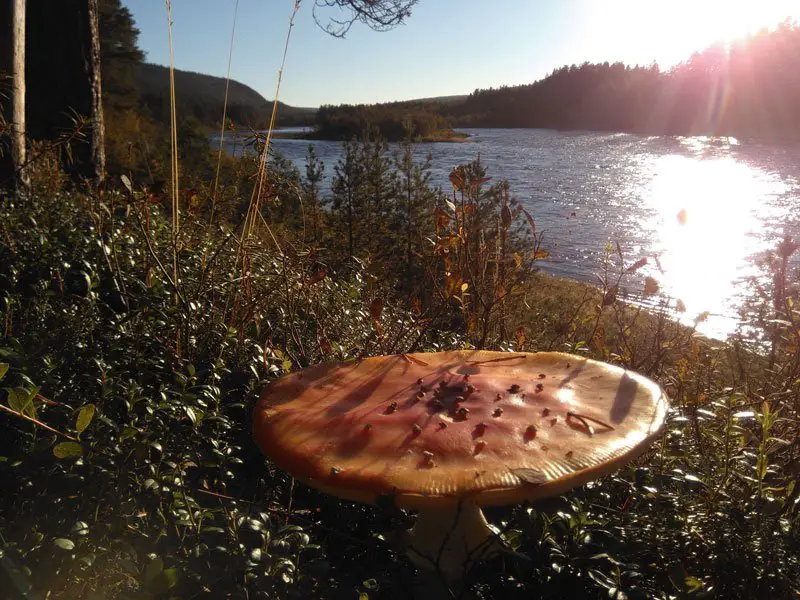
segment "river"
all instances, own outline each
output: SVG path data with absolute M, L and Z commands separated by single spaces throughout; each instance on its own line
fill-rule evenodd
M 648 262 L 628 287 L 634 301 L 641 301 L 641 280 L 646 274 L 659 281 L 661 297 L 683 300 L 687 310 L 679 317 L 689 324 L 703 311 L 710 317 L 697 328 L 706 335 L 724 339 L 739 323 L 738 312 L 748 291 L 745 279 L 759 275 L 758 261 L 787 234 L 800 241 L 800 147 L 783 147 L 700 137 L 647 137 L 632 135 L 521 129 L 465 129 L 471 135 L 467 142 L 423 144 L 418 147 L 419 158 L 431 153 L 433 183 L 451 190 L 447 177 L 452 167 L 480 157 L 493 180 L 508 179 L 512 195 L 532 213 L 550 256 L 539 264 L 544 272 L 595 283 L 603 267 L 608 244 L 619 243 L 628 264 L 647 256 Z M 303 171 L 307 140 L 276 139 L 273 146 Z M 314 142 L 318 156 L 325 162 L 328 181 L 341 152 L 340 142 Z

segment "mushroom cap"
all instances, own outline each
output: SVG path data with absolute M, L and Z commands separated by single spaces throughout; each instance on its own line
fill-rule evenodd
M 391 496 L 399 507 L 424 508 L 449 505 L 455 500 L 468 500 L 480 506 L 511 504 L 556 495 L 615 470 L 642 453 L 662 429 L 668 406 L 666 396 L 656 383 L 636 373 L 612 365 L 564 353 L 513 353 L 482 351 L 455 351 L 372 357 L 355 362 L 319 364 L 284 376 L 266 387 L 254 412 L 254 436 L 261 449 L 276 465 L 311 486 L 342 498 L 370 503 L 382 496 Z

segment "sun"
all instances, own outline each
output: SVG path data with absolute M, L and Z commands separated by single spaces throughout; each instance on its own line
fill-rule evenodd
M 785 20 L 800 21 L 800 0 L 609 0 L 605 2 L 591 2 L 590 18 L 597 38 L 593 46 L 619 56 L 622 62 L 644 64 L 656 62 L 663 68 L 669 68 L 687 59 L 694 53 L 717 43 L 728 44 L 766 28 L 773 28 Z
M 685 2 L 686 9 L 684 26 L 690 29 L 698 37 L 705 37 L 711 43 L 716 42 L 729 43 L 751 34 L 756 33 L 759 29 L 773 27 L 786 18 L 798 14 L 797 1 L 774 1 L 770 2 L 718 0 L 700 0 L 692 2 Z

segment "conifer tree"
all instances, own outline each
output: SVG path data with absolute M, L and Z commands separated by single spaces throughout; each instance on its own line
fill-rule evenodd
M 348 252 L 348 256 L 354 256 L 359 248 L 361 232 L 361 220 L 363 216 L 363 200 L 365 176 L 365 172 L 360 143 L 355 139 L 342 144 L 342 155 L 334 168 L 334 178 L 332 184 L 332 196 L 330 204 L 337 228 L 346 235 Z
M 321 210 L 322 199 L 321 198 L 321 185 L 323 181 L 325 168 L 324 163 L 317 157 L 314 145 L 310 143 L 307 149 L 305 165 L 305 176 L 302 181 L 302 188 L 304 193 L 307 216 L 310 232 L 310 240 L 313 244 L 319 241 L 322 215 Z
M 397 201 L 394 207 L 394 220 L 397 225 L 399 241 L 403 244 L 405 252 L 404 282 L 407 291 L 411 291 L 415 280 L 421 276 L 421 264 L 413 257 L 422 255 L 424 238 L 433 232 L 431 221 L 436 202 L 436 192 L 430 185 L 432 156 L 428 154 L 423 162 L 415 161 L 416 142 L 412 136 L 411 130 L 407 127 L 407 134 L 394 156 L 394 164 L 398 179 L 398 188 Z
M 396 197 L 397 187 L 396 175 L 392 167 L 387 141 L 378 133 L 377 128 L 367 132 L 361 144 L 361 152 L 364 169 L 364 225 L 367 248 L 378 257 L 385 255 L 389 246 L 386 237 L 390 233 L 388 225 L 392 201 Z

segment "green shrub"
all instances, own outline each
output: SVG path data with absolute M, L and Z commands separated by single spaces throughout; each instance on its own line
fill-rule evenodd
M 126 184 L 94 194 L 55 192 L 0 204 L 0 387 L 0 589 L 13 598 L 406 598 L 413 588 L 413 570 L 392 543 L 392 531 L 410 518 L 394 509 L 345 503 L 295 483 L 261 456 L 250 437 L 250 412 L 261 386 L 286 371 L 323 361 L 390 352 L 483 346 L 509 350 L 568 349 L 639 369 L 658 379 L 674 401 L 667 432 L 648 456 L 616 474 L 537 506 L 490 509 L 486 515 L 505 532 L 510 551 L 472 573 L 473 592 L 483 598 L 561 598 L 790 597 L 798 591 L 798 335 L 797 293 L 787 261 L 768 261 L 775 284 L 765 288 L 760 314 L 762 335 L 715 343 L 673 323 L 665 309 L 655 315 L 637 310 L 604 290 L 556 280 L 535 272 L 536 253 L 514 257 L 531 239 L 530 224 L 503 184 L 487 187 L 478 164 L 454 171 L 455 194 L 429 207 L 428 246 L 412 241 L 413 254 L 406 252 L 412 230 L 401 226 L 380 235 L 394 252 L 348 257 L 341 246 L 306 245 L 301 222 L 277 204 L 265 207 L 273 236 L 263 228 L 244 241 L 238 227 L 248 166 L 230 161 L 214 217 L 210 217 L 212 186 L 196 189 L 197 204 L 182 204 L 180 233 L 176 237 L 157 195 Z M 275 203 L 299 189 L 276 181 Z M 628 272 L 623 256 L 608 255 L 611 267 Z M 405 275 L 412 259 L 415 281 L 410 287 Z M 319 239 L 329 236 L 324 214 Z

